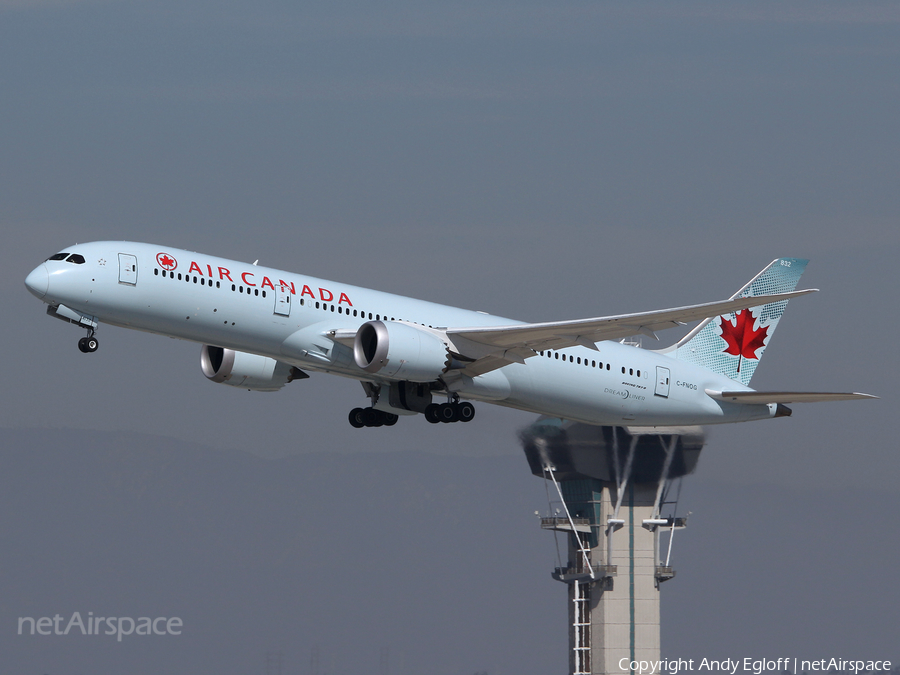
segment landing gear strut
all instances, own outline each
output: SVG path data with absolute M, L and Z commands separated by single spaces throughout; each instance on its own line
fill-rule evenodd
M 355 428 L 371 427 L 392 426 L 397 423 L 399 416 L 395 414 L 385 412 L 369 407 L 371 408 L 354 408 L 349 415 L 349 422 Z
M 474 418 L 475 412 L 475 408 L 471 403 L 454 401 L 442 404 L 431 404 L 427 406 L 424 413 L 427 421 L 434 424 L 439 423 L 468 422 Z
M 88 336 L 81 338 L 78 342 L 78 347 L 81 352 L 86 353 L 92 353 L 98 350 L 99 344 L 98 340 L 94 336 L 94 330 L 89 330 Z

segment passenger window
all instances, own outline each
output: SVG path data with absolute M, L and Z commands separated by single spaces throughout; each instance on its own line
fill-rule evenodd
M 577 364 L 580 365 L 581 365 L 581 357 L 578 357 L 577 360 Z
M 555 357 L 558 361 L 559 357 L 559 354 L 558 352 L 554 354 Z
M 608 362 L 606 365 L 606 369 L 609 370 L 610 370 L 610 365 Z
M 178 273 L 177 277 L 180 282 L 182 279 L 182 274 L 180 273 Z
M 597 361 L 593 360 L 591 362 L 591 367 L 596 367 L 596 362 Z
M 634 374 L 633 369 L 629 368 L 629 375 L 633 375 Z
M 198 283 L 198 277 L 194 276 L 193 279 L 193 283 L 196 284 Z
M 622 374 L 625 374 L 626 372 L 626 371 L 625 367 L 622 367 Z
M 636 371 L 637 377 L 641 377 L 641 371 L 639 370 Z
M 158 277 L 159 272 L 158 268 L 154 268 L 154 275 L 157 275 Z
M 232 291 L 235 291 L 236 289 L 236 288 L 235 284 L 232 284 Z
M 220 288 L 220 281 L 216 281 L 216 287 L 217 289 Z
M 265 299 L 266 295 L 266 291 L 263 290 L 262 293 L 262 295 Z M 288 302 L 290 298 L 289 297 L 288 295 Z

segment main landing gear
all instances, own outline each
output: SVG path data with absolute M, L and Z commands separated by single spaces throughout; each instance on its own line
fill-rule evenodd
M 474 418 L 475 412 L 475 407 L 471 403 L 454 401 L 442 404 L 431 404 L 427 406 L 424 413 L 427 421 L 434 424 L 438 423 L 469 422 Z
M 392 426 L 397 423 L 399 416 L 395 414 L 385 412 L 369 407 L 371 408 L 354 408 L 349 415 L 349 422 L 355 428 L 371 427 Z
M 98 350 L 99 344 L 92 329 L 86 337 L 81 338 L 78 342 L 78 347 L 81 352 L 86 353 L 92 353 Z

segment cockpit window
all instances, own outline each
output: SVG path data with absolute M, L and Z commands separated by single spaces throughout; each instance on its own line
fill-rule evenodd
M 46 260 L 50 261 L 56 261 L 65 260 L 70 254 L 66 252 L 62 252 L 64 253 L 59 253 L 51 256 Z
M 67 262 L 75 264 L 85 264 L 85 259 L 82 255 L 78 254 L 73 254 L 67 258 Z

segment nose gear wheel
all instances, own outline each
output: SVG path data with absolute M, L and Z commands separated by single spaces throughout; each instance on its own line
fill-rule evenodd
M 81 338 L 78 342 L 78 347 L 81 352 L 86 353 L 92 353 L 98 350 L 99 344 L 98 340 L 92 336 Z

